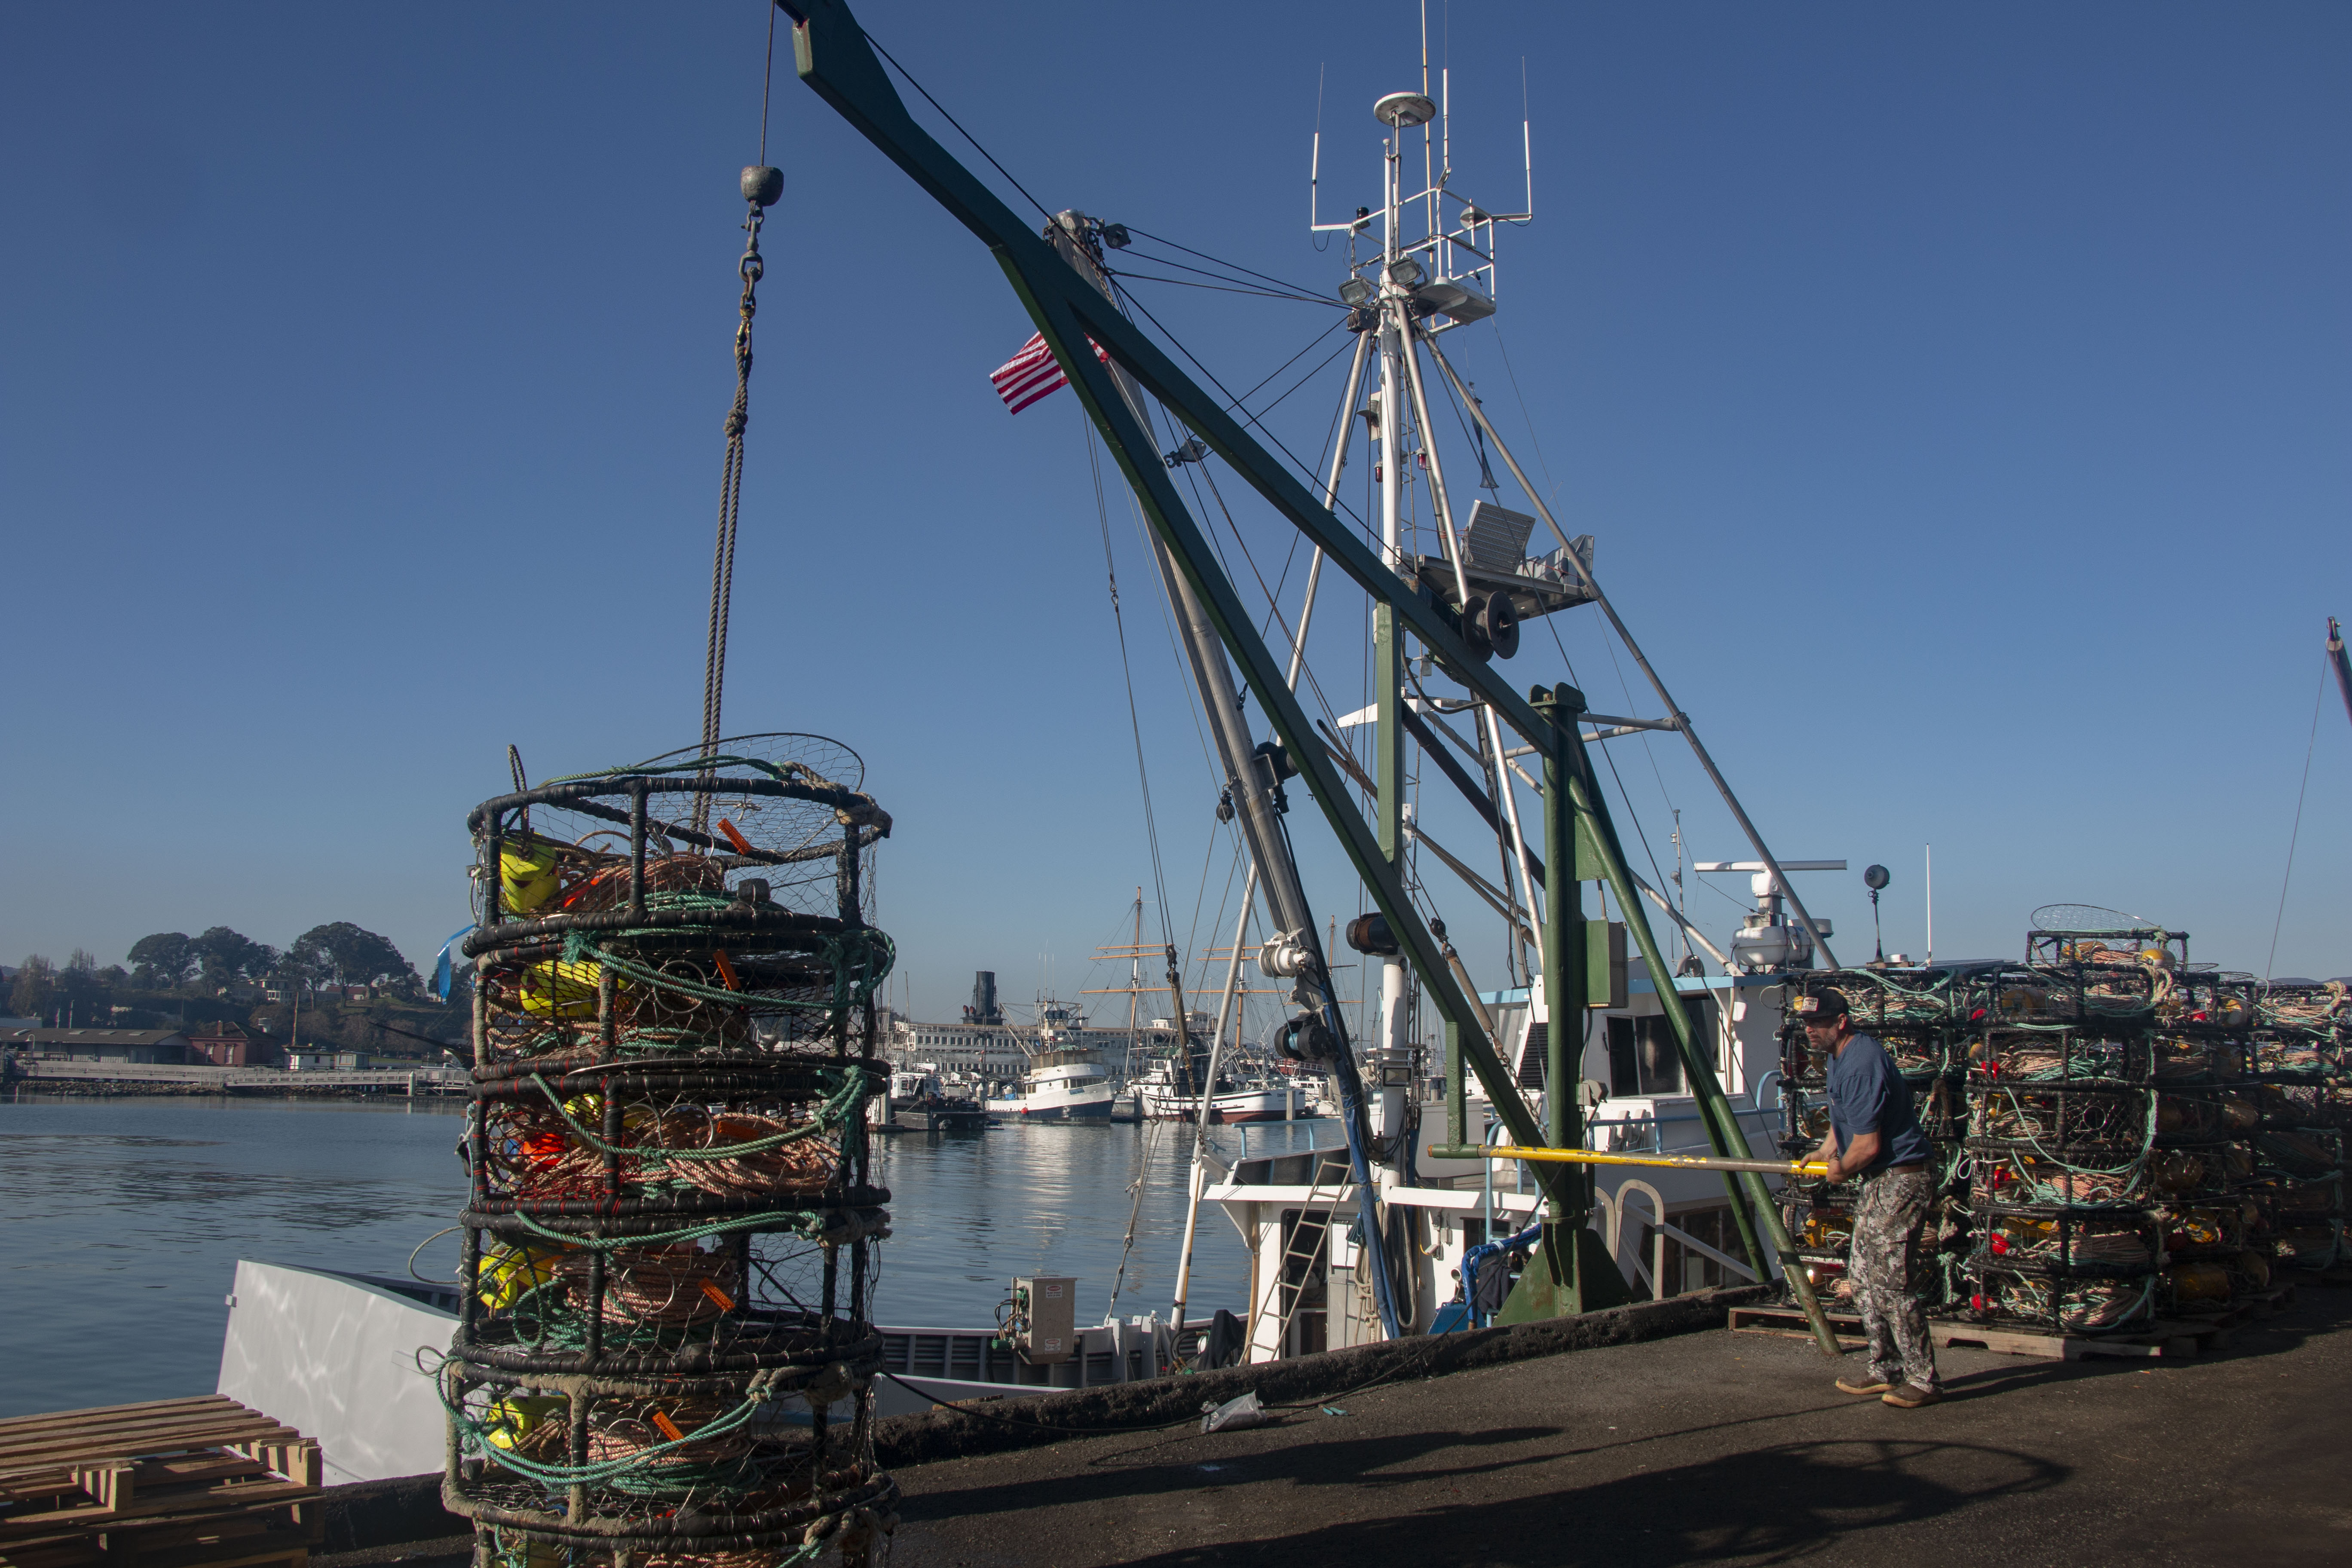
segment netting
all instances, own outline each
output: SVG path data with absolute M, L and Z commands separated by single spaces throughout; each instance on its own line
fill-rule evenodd
M 888 1525 L 895 1486 L 873 1460 L 871 1384 L 882 1350 L 867 1315 L 889 1194 L 870 1184 L 865 1105 L 887 1077 L 871 1053 L 875 995 L 893 960 L 888 938 L 866 922 L 871 855 L 888 826 L 848 749 L 814 736 L 755 736 L 552 783 L 485 803 L 468 819 L 477 842 L 476 1020 L 462 1324 L 439 1383 L 456 1443 L 450 1505 L 474 1519 L 489 1558 L 540 1568 L 565 1559 L 697 1568 L 805 1560 L 835 1544 L 855 1561 Z

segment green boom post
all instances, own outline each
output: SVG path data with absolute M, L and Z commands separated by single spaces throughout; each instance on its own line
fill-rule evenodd
M 1640 903 L 1617 837 L 1598 788 L 1580 731 L 1572 721 L 1566 730 L 1564 780 L 1576 814 L 1591 829 L 1591 842 L 1601 858 L 1605 877 L 1624 911 L 1627 926 L 1639 946 L 1700 1108 L 1712 1146 L 1718 1156 L 1748 1160 L 1753 1155 L 1726 1097 L 1710 1055 L 1701 1050 L 1670 970 Z M 1818 1303 L 1787 1229 L 1759 1173 L 1746 1171 L 1726 1176 L 1727 1186 L 1732 1188 L 1732 1214 L 1759 1279 L 1767 1268 L 1754 1230 L 1760 1219 L 1790 1289 L 1825 1355 L 1839 1356 L 1843 1353 Z M 1564 699 L 1573 689 L 1560 687 Z
M 1584 1140 L 1580 1089 L 1591 992 L 1586 930 L 1574 849 L 1577 823 L 1570 793 L 1561 786 L 1574 763 L 1578 719 L 1583 709 L 1580 694 L 1565 686 L 1531 694 L 1531 706 L 1548 721 L 1544 744 L 1545 917 L 1542 942 L 1546 1028 L 1546 1130 L 1553 1148 L 1580 1148 Z M 1573 1166 L 1573 1180 L 1549 1188 L 1541 1244 L 1496 1319 L 1497 1324 L 1528 1321 L 1624 1303 L 1631 1295 L 1604 1240 L 1587 1227 L 1593 1187 L 1590 1170 Z

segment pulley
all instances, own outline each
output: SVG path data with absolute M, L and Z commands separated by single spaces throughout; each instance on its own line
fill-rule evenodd
M 1346 939 L 1352 950 L 1368 956 L 1397 956 L 1402 950 L 1385 914 L 1375 911 L 1356 917 L 1345 929 Z
M 1332 1059 L 1336 1054 L 1336 1038 L 1318 1014 L 1306 1013 L 1279 1023 L 1270 1034 L 1269 1044 L 1276 1054 L 1292 1060 L 1316 1062 Z
M 1507 659 L 1516 655 L 1519 639 L 1517 611 L 1507 592 L 1497 591 L 1488 594 L 1473 594 L 1462 615 L 1462 634 L 1473 651 L 1482 660 L 1492 655 Z
M 1307 971 L 1314 956 L 1301 930 L 1277 933 L 1263 945 L 1258 959 L 1258 966 L 1262 974 L 1269 978 L 1294 978 Z

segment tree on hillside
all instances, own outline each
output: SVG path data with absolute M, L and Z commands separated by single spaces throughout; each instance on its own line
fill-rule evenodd
M 72 952 L 65 967 L 56 976 L 55 993 L 50 1006 L 67 1008 L 69 1020 L 77 1026 L 103 1026 L 110 1020 L 113 1000 L 111 989 L 98 969 L 94 955 L 78 947 Z
M 388 940 L 349 922 L 339 921 L 313 928 L 298 938 L 287 953 L 289 963 L 305 976 L 344 984 L 362 984 L 383 982 L 411 990 L 419 983 L 415 967 Z
M 257 980 L 269 973 L 280 956 L 273 947 L 248 939 L 226 926 L 215 926 L 192 940 L 191 946 L 201 965 L 205 981 L 217 989 L 239 979 Z
M 184 932 L 152 933 L 139 940 L 131 949 L 127 957 L 132 967 L 134 983 L 144 989 L 173 990 L 185 982 L 198 957 L 189 938 Z
M 43 956 L 36 954 L 26 957 L 16 976 L 8 996 L 13 1016 L 45 1018 L 55 996 L 57 986 L 56 968 L 52 962 Z

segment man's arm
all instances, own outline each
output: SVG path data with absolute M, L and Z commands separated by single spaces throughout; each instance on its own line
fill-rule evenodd
M 1882 1146 L 1882 1136 L 1878 1131 L 1856 1132 L 1851 1148 L 1841 1157 L 1832 1157 L 1829 1161 L 1829 1179 L 1832 1181 L 1843 1180 L 1847 1174 L 1868 1168 L 1877 1157 Z

